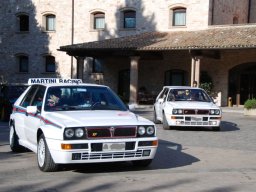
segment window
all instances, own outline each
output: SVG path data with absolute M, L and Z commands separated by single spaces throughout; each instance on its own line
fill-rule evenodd
M 98 13 L 94 13 L 93 16 L 93 20 L 94 24 L 93 28 L 96 29 L 104 29 L 105 27 L 105 14 L 101 12 L 96 12 Z
M 55 31 L 56 29 L 56 25 L 55 27 L 56 21 L 56 16 L 53 14 L 45 14 L 43 20 L 44 18 L 44 27 L 46 31 Z
M 173 18 L 172 21 L 172 26 L 186 26 L 186 9 L 184 8 L 175 8 L 177 9 L 173 9 L 172 12 L 173 17 L 171 18 Z
M 174 69 L 172 70 L 166 71 L 165 74 L 165 85 L 176 86 L 182 86 L 187 85 L 187 72 L 182 70 Z
M 29 16 L 24 14 L 20 14 L 22 15 L 18 15 L 17 17 L 18 31 L 22 31 L 21 32 L 25 31 L 29 31 Z
M 29 60 L 27 56 L 25 56 L 21 55 L 23 56 L 18 56 L 18 62 L 19 68 L 19 72 L 28 72 L 28 66 Z
M 123 27 L 126 28 L 136 28 L 136 12 L 132 10 L 126 10 L 128 11 L 124 11 L 123 14 L 123 19 L 124 17 L 123 23 Z
M 51 56 L 45 56 L 45 68 L 46 66 L 45 71 L 48 72 L 55 72 L 55 57 Z
M 95 73 L 103 73 L 103 60 L 101 59 L 94 58 L 93 61 L 92 72 Z
M 25 108 L 30 105 L 32 99 L 34 95 L 36 90 L 37 90 L 37 86 L 35 85 L 36 86 L 32 86 L 26 95 L 23 99 L 22 103 L 21 101 L 21 106 Z

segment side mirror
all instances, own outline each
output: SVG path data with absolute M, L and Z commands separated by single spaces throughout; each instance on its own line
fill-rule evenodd
M 26 114 L 36 114 L 38 111 L 37 106 L 27 106 L 26 112 L 28 113 Z
M 159 103 L 163 103 L 164 99 L 163 98 L 159 98 L 158 101 Z

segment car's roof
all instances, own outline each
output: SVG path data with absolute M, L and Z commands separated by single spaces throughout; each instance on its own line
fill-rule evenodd
M 197 87 L 184 86 L 165 86 L 162 88 L 176 89 L 202 89 Z

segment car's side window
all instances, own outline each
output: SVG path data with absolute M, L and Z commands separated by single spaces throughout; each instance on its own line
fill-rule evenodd
M 31 105 L 33 106 L 37 106 L 40 111 L 41 111 L 43 100 L 46 88 L 47 87 L 41 86 L 40 85 L 33 100 Z
M 25 108 L 30 105 L 32 99 L 38 87 L 39 86 L 32 86 L 26 95 L 23 99 L 20 105 Z

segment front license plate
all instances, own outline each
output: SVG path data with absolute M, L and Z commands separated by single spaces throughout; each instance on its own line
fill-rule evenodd
M 200 117 L 191 117 L 191 121 L 202 121 L 202 118 Z
M 125 143 L 103 143 L 103 151 L 124 151 L 125 149 Z

